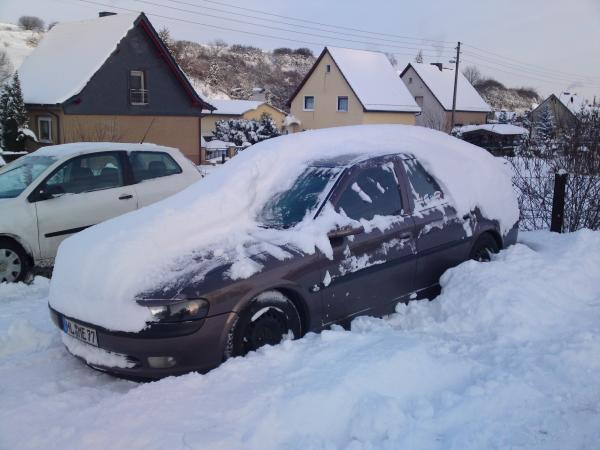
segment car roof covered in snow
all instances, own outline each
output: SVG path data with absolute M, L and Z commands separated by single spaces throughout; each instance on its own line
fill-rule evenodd
M 108 151 L 132 151 L 136 150 L 141 151 L 160 152 L 179 152 L 177 149 L 158 145 L 150 143 L 143 143 L 141 144 L 133 143 L 97 142 L 81 142 L 56 145 L 42 147 L 31 154 L 38 156 L 47 156 L 62 157 L 88 153 Z
M 215 172 L 167 199 L 91 227 L 65 240 L 61 245 L 56 260 L 51 289 L 51 305 L 66 315 L 115 330 L 140 331 L 150 319 L 147 309 L 139 307 L 132 299 L 144 292 L 164 286 L 187 273 L 202 278 L 211 267 L 202 265 L 225 260 L 231 264 L 230 277 L 234 280 L 246 278 L 261 270 L 262 265 L 251 258 L 247 245 L 253 245 L 252 251 L 283 257 L 277 242 L 311 255 L 318 250 L 332 258 L 333 252 L 327 233 L 339 225 L 346 225 L 350 219 L 326 204 L 316 219 L 309 215 L 291 230 L 261 229 L 258 217 L 272 197 L 288 190 L 313 161 L 353 155 L 360 157 L 367 154 L 372 157 L 405 153 L 414 155 L 431 175 L 438 181 L 460 217 L 478 207 L 484 217 L 498 221 L 501 232 L 506 233 L 517 223 L 519 211 L 508 168 L 485 150 L 440 132 L 422 127 L 399 125 L 359 125 L 306 131 L 265 140 L 245 149 Z M 211 253 L 214 258 L 202 259 Z
M 454 69 L 445 67 L 441 70 L 437 65 L 411 62 L 407 66 L 402 72 L 401 76 L 404 80 L 405 73 L 412 67 L 419 77 L 440 103 L 445 110 L 452 110 L 455 72 Z M 461 72 L 459 72 L 457 82 L 456 111 L 482 112 L 490 112 L 491 108 Z

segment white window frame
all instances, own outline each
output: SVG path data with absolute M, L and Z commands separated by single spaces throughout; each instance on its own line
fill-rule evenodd
M 131 93 L 132 89 L 130 86 L 129 92 L 130 100 L 130 104 L 136 106 L 143 106 L 148 104 L 147 97 L 147 92 L 145 80 L 145 72 L 142 70 L 130 70 L 129 75 L 130 79 L 135 76 L 139 76 L 141 80 L 140 87 L 141 85 L 140 91 L 144 92 L 143 93 L 141 98 L 147 100 L 144 102 L 131 102 Z
M 316 99 L 314 95 L 305 95 L 303 98 L 303 111 L 315 111 Z M 312 98 L 313 100 L 313 106 L 311 109 L 307 109 L 306 106 L 306 99 L 308 98 Z
M 347 113 L 349 110 L 349 96 L 337 96 L 336 103 L 336 111 L 338 112 Z M 347 110 L 339 109 L 339 102 L 341 98 L 345 98 L 346 100 Z
M 53 143 L 52 134 L 52 118 L 48 116 L 38 116 L 37 120 L 38 130 L 38 138 L 39 142 L 44 143 Z M 41 124 L 43 122 L 47 122 L 48 124 L 48 138 L 46 139 L 41 136 L 41 129 L 42 131 Z

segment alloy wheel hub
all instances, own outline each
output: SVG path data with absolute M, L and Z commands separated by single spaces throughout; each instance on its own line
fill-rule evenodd
M 9 249 L 0 249 L 0 282 L 9 282 L 16 281 L 21 271 L 21 262 L 19 256 L 13 251 Z

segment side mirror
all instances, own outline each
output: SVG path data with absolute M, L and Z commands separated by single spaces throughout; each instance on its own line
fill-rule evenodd
M 46 185 L 38 191 L 38 198 L 41 200 L 48 200 L 60 195 L 65 194 L 64 189 L 59 185 Z
M 330 240 L 342 238 L 356 235 L 361 234 L 365 231 L 363 226 L 355 227 L 349 226 L 345 226 L 329 232 L 328 237 Z

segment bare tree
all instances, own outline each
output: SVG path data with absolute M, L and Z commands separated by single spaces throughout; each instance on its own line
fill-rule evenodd
M 463 74 L 472 85 L 474 85 L 478 81 L 482 79 L 482 75 L 480 71 L 476 66 L 470 65 L 465 67 L 462 71 Z
M 22 27 L 23 29 L 33 31 L 43 31 L 45 27 L 44 21 L 40 18 L 36 16 L 21 16 L 18 20 L 18 25 Z
M 0 86 L 10 79 L 14 71 L 14 68 L 10 60 L 6 51 L 0 49 Z

